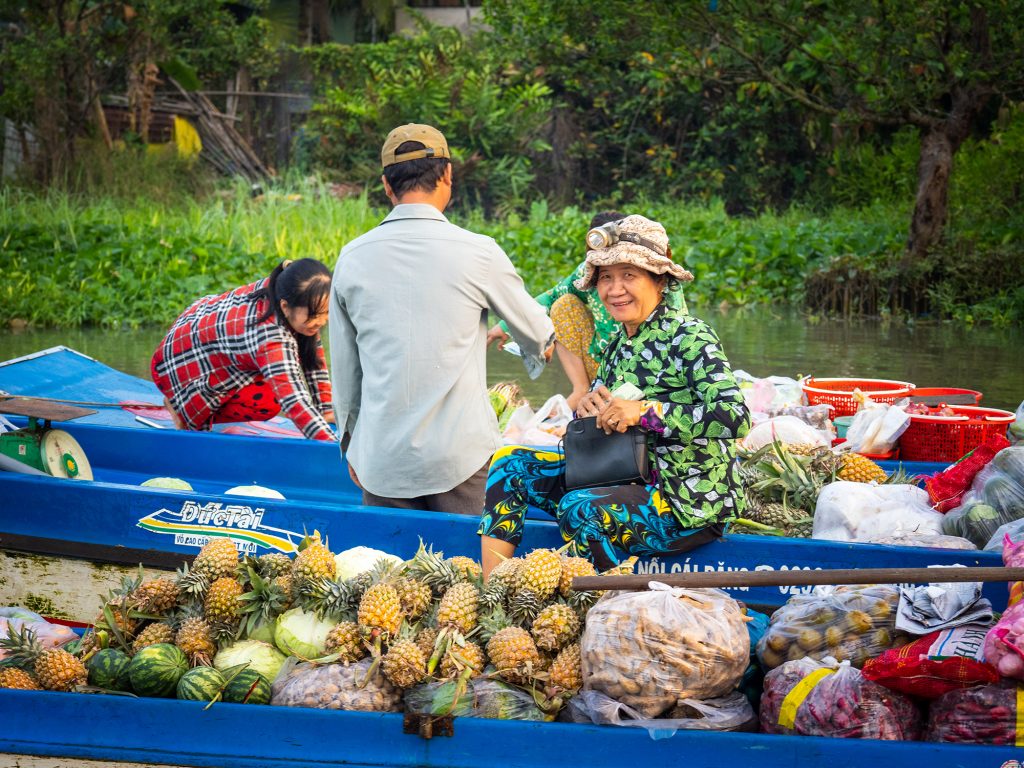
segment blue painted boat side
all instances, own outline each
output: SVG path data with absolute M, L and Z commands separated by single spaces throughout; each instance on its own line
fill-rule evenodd
M 421 538 L 449 555 L 480 556 L 476 517 L 306 501 L 284 501 L 124 486 L 100 482 L 85 482 L 0 473 L 0 545 L 5 534 L 64 539 L 107 546 L 180 553 L 183 559 L 194 556 L 207 537 L 219 535 L 242 541 L 255 555 L 277 550 L 292 553 L 305 532 L 317 530 L 326 535 L 334 552 L 359 545 L 379 548 L 407 558 L 413 555 Z M 638 563 L 638 572 L 654 574 L 691 571 L 766 570 L 867 567 L 908 567 L 941 564 L 1000 566 L 1002 561 L 997 553 L 884 546 L 730 534 L 722 539 L 680 556 L 647 558 Z M 563 543 L 555 522 L 531 519 L 526 525 L 523 548 L 558 547 Z M 797 587 L 766 587 L 734 590 L 732 594 L 748 602 L 778 605 L 802 589 Z M 998 607 L 1006 605 L 1007 593 L 1005 583 L 987 583 L 984 594 Z
M 644 730 L 609 726 L 501 721 L 456 718 L 453 736 L 426 740 L 402 733 L 402 715 L 218 704 L 204 711 L 202 703 L 96 695 L 83 702 L 81 695 L 0 690 L 0 752 L 83 758 L 106 761 L 158 762 L 221 768 L 275 768 L 286 765 L 307 768 L 342 766 L 478 768 L 533 768 L 559 763 L 597 768 L 622 768 L 623 763 L 708 768 L 756 765 L 760 768 L 812 767 L 857 768 L 874 765 L 914 765 L 932 768 L 998 768 L 1005 760 L 1024 758 L 1022 748 L 779 736 L 739 733 L 681 732 L 655 741 Z

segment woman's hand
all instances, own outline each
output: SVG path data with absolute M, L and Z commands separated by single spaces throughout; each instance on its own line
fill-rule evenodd
M 336 423 L 335 413 L 332 408 L 322 413 L 322 415 L 327 422 L 332 424 Z
M 597 389 L 587 393 L 580 398 L 575 410 L 578 416 L 582 417 L 597 416 L 604 410 L 613 399 L 609 390 L 606 387 L 602 386 Z
M 639 425 L 642 414 L 642 406 L 640 401 L 617 399 L 612 399 L 605 409 L 597 417 L 597 426 L 604 429 L 607 434 L 614 432 L 625 432 L 628 427 Z

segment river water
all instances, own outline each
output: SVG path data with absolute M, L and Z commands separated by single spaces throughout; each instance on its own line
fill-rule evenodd
M 695 312 L 716 328 L 733 367 L 761 377 L 766 375 L 882 378 L 909 381 L 921 387 L 965 387 L 983 392 L 983 405 L 1014 411 L 1024 398 L 1024 329 L 965 328 L 951 324 L 900 324 L 872 320 L 812 322 L 799 314 L 762 309 L 725 312 L 709 309 Z M 130 331 L 87 329 L 5 331 L 0 334 L 0 360 L 5 360 L 63 344 L 133 375 L 147 378 L 150 355 L 166 329 L 153 328 Z M 488 359 L 489 382 L 516 379 L 535 407 L 552 394 L 567 391 L 567 381 L 558 364 L 551 365 L 537 381 L 529 381 L 517 357 L 491 349 Z

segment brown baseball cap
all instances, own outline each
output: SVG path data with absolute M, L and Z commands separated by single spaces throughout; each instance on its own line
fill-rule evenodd
M 425 158 L 447 158 L 451 157 L 445 137 L 441 132 L 431 126 L 422 124 L 405 124 L 394 129 L 388 134 L 381 151 L 381 158 L 382 164 L 385 168 L 398 163 Z M 396 154 L 397 148 L 407 141 L 423 143 L 424 149 Z

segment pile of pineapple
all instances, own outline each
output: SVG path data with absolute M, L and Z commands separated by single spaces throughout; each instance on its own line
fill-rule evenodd
M 350 579 L 337 579 L 335 556 L 316 534 L 304 541 L 294 559 L 279 553 L 240 558 L 232 540 L 212 538 L 189 565 L 185 564 L 175 575 L 148 580 L 128 578 L 106 598 L 94 624 L 74 653 L 57 649 L 44 650 L 30 633 L 12 634 L 0 644 L 9 653 L 0 676 L 0 687 L 70 691 L 87 684 L 86 662 L 102 648 L 116 647 L 132 655 L 157 642 L 177 645 L 193 666 L 210 665 L 219 648 L 250 636 L 263 639 L 280 614 L 296 607 L 334 625 L 327 635 L 324 655 L 314 663 L 352 664 L 369 657 L 391 683 L 404 690 L 425 682 L 488 676 L 530 690 L 538 701 L 557 707 L 582 686 L 579 640 L 588 608 L 597 600 L 598 593 L 572 591 L 572 578 L 596 573 L 590 561 L 543 548 L 501 562 L 485 585 L 479 563 L 467 557 L 449 557 L 422 544 L 410 561 L 379 560 L 372 569 Z
M 913 482 L 903 471 L 889 475 L 875 462 L 862 455 L 850 452 L 837 454 L 828 448 L 802 444 L 788 444 L 776 441 L 758 450 L 740 455 L 740 473 L 743 481 L 746 506 L 744 517 L 734 523 L 734 529 L 744 532 L 795 537 L 810 537 L 813 527 L 814 513 L 819 493 L 824 486 L 837 480 L 856 482 L 897 483 Z

